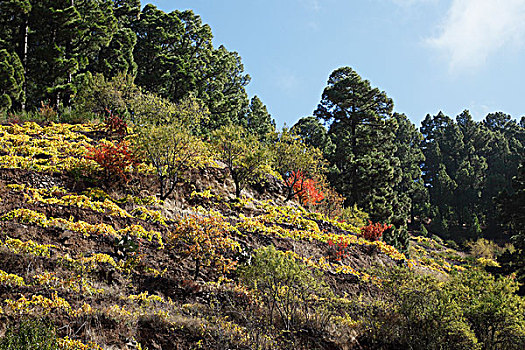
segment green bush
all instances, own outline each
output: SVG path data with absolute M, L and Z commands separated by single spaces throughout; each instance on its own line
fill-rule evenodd
M 405 268 L 396 268 L 389 271 L 381 270 L 376 272 L 382 281 L 382 292 L 371 302 L 362 302 L 354 312 L 361 316 L 362 326 L 362 343 L 376 349 L 490 349 L 501 350 L 525 348 L 525 301 L 514 293 L 518 290 L 518 283 L 512 278 L 505 277 L 497 278 L 481 270 L 472 268 L 463 272 L 451 275 L 427 276 L 417 274 L 412 270 Z
M 429 237 L 429 234 L 427 229 L 424 223 L 420 221 L 419 226 L 420 235 L 425 237 Z
M 135 133 L 132 138 L 134 146 L 138 154 L 142 154 L 154 167 L 159 184 L 161 201 L 165 199 L 172 193 L 181 177 L 186 171 L 207 166 L 211 161 L 207 145 L 196 135 L 200 132 L 200 123 L 208 117 L 209 111 L 191 96 L 176 104 L 152 94 L 136 93 L 130 101 L 130 109 L 132 113 Z
M 0 350 L 58 350 L 60 349 L 54 329 L 43 321 L 35 320 L 29 321 L 21 321 L 20 323 L 11 325 L 7 330 L 4 336 L 0 341 Z
M 383 241 L 388 244 L 394 247 L 399 251 L 403 253 L 408 254 L 409 246 L 409 236 L 408 231 L 406 226 L 402 226 L 398 228 L 394 226 L 392 226 L 385 231 L 383 235 Z
M 443 244 L 443 239 L 437 235 L 432 235 L 431 238 L 433 240 L 440 244 Z
M 419 349 L 423 350 L 440 349 L 479 349 L 478 342 L 466 319 L 463 315 L 461 305 L 450 299 L 450 292 L 442 282 L 431 276 L 421 276 L 408 269 L 402 268 L 397 268 L 387 272 L 378 271 L 383 282 L 383 291 L 385 295 L 370 305 L 363 306 L 364 310 L 363 325 L 364 329 L 362 342 L 375 349 Z
M 304 190 L 303 186 L 303 182 L 306 178 L 315 179 L 322 176 L 324 173 L 325 163 L 321 151 L 302 142 L 299 137 L 289 131 L 285 127 L 282 132 L 276 136 L 276 142 L 272 145 L 271 149 L 273 161 L 272 166 L 284 181 L 283 184 L 286 200 L 290 200 L 296 196 L 302 194 Z
M 92 112 L 86 111 L 82 111 L 74 109 L 68 107 L 59 109 L 58 114 L 58 119 L 60 123 L 77 124 L 97 123 L 100 122 L 100 116 Z
M 512 277 L 503 277 L 497 278 L 481 270 L 472 269 L 464 273 L 457 274 L 450 282 L 449 289 L 454 301 L 460 305 L 464 316 L 479 341 L 483 345 L 482 349 L 491 349 L 512 350 L 525 349 L 525 299 L 515 294 L 519 287 L 516 280 Z
M 470 241 L 466 243 L 466 247 L 469 248 L 470 253 L 473 257 L 477 258 L 494 259 L 503 252 L 504 248 L 499 247 L 495 242 L 482 238 L 475 241 Z
M 453 240 L 449 240 L 445 241 L 446 246 L 448 246 L 448 247 L 453 249 L 458 250 L 460 249 L 459 245 Z
M 127 114 L 131 99 L 140 92 L 139 88 L 134 84 L 133 77 L 124 74 L 120 74 L 107 81 L 102 74 L 97 74 L 93 75 L 88 71 L 79 83 L 78 92 L 73 98 L 73 110 L 77 113 L 91 113 L 97 115 L 101 115 L 107 110 L 120 114 Z
M 271 173 L 272 154 L 264 144 L 260 143 L 255 135 L 248 133 L 242 126 L 225 126 L 212 132 L 212 141 L 217 158 L 225 164 L 235 185 L 236 198 L 240 197 L 241 191 L 247 184 L 251 184 L 265 179 L 266 174 Z
M 318 270 L 311 270 L 289 253 L 276 250 L 274 246 L 268 246 L 255 251 L 252 264 L 241 269 L 241 280 L 250 287 L 257 291 L 263 302 L 267 306 L 270 323 L 279 322 L 286 331 L 291 332 L 299 330 L 302 326 L 319 330 L 326 327 L 331 316 L 331 307 L 328 302 L 333 296 L 331 289 L 324 281 L 321 274 Z
M 349 206 L 344 208 L 339 219 L 343 221 L 356 227 L 360 228 L 367 225 L 369 218 L 368 214 L 362 210 L 358 208 L 356 204 L 352 205 L 354 206 Z
M 198 138 L 192 135 L 190 131 L 182 126 L 175 124 L 171 124 L 164 126 L 150 124 L 146 124 L 136 128 L 136 134 L 134 140 L 134 145 L 137 151 L 142 154 L 154 167 L 160 190 L 160 199 L 164 200 L 172 193 L 181 177 L 188 170 L 205 166 L 209 163 L 208 151 L 205 143 Z
M 144 93 L 140 92 L 133 95 L 129 102 L 129 110 L 131 113 L 131 120 L 135 125 L 140 126 L 146 124 L 162 125 L 175 124 L 182 126 L 194 135 L 200 135 L 204 133 L 202 127 L 209 119 L 210 113 L 207 107 L 199 100 L 191 95 L 183 99 L 179 102 L 175 103 L 151 93 Z

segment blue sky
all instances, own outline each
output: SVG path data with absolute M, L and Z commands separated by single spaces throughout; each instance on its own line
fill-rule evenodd
M 330 73 L 340 66 L 350 66 L 375 87 L 385 91 L 394 100 L 395 111 L 404 113 L 418 126 L 427 113 L 434 114 L 441 111 L 453 117 L 468 108 L 476 120 L 481 120 L 488 112 L 503 111 L 518 119 L 525 113 L 525 0 L 221 0 L 143 1 L 143 5 L 151 2 L 164 11 L 191 9 L 210 25 L 214 34 L 214 46 L 224 45 L 242 56 L 245 70 L 253 78 L 247 89 L 250 96 L 259 96 L 279 125 L 292 125 L 300 118 L 311 114 L 318 104 Z

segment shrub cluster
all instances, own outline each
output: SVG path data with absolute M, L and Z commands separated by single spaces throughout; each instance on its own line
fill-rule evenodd
M 360 229 L 361 231 L 361 236 L 367 240 L 372 241 L 376 241 L 380 239 L 384 232 L 392 227 L 392 225 L 390 225 L 378 223 L 373 224 L 370 220 L 368 226 L 364 226 Z
M 239 244 L 231 238 L 230 231 L 233 229 L 230 224 L 220 217 L 214 216 L 204 216 L 194 215 L 179 221 L 173 231 L 170 242 L 183 256 L 191 258 L 195 263 L 194 279 L 198 278 L 202 267 L 210 267 L 216 272 L 223 276 L 236 268 L 236 262 L 227 256 L 239 249 Z
M 96 146 L 89 149 L 86 158 L 95 161 L 103 170 L 103 175 L 105 179 L 113 180 L 112 179 L 127 181 L 129 179 L 126 173 L 126 169 L 131 166 L 137 165 L 138 161 L 129 146 L 129 141 L 121 141 L 116 144 L 111 143 L 101 142 Z
M 363 316 L 361 326 L 364 330 L 361 343 L 371 348 L 387 349 L 522 349 L 525 345 L 523 330 L 525 319 L 522 311 L 525 306 L 523 299 L 515 294 L 518 287 L 516 281 L 509 277 L 496 278 L 485 272 L 473 269 L 451 276 L 445 280 L 428 275 L 421 275 L 403 267 L 398 269 L 377 271 L 383 282 L 382 297 L 372 304 L 356 306 Z

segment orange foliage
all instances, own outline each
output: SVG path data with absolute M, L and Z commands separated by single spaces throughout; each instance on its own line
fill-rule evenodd
M 230 237 L 231 226 L 227 221 L 220 217 L 210 216 L 211 217 L 194 215 L 179 221 L 179 222 L 174 228 L 172 242 L 182 243 L 185 247 L 183 253 L 188 256 L 192 257 L 195 262 L 195 270 L 194 275 L 195 279 L 198 277 L 201 266 L 209 266 L 224 275 L 236 269 L 236 261 L 226 257 L 224 255 L 239 249 L 239 244 Z
M 108 143 L 100 143 L 95 147 L 88 149 L 87 159 L 93 160 L 99 164 L 104 169 L 106 179 L 114 177 L 127 181 L 128 179 L 125 170 L 128 166 L 138 164 L 136 158 L 129 148 L 129 143 L 126 141 L 122 141 L 115 145 Z
M 114 133 L 121 137 L 122 137 L 128 134 L 127 124 L 122 118 L 118 116 L 113 114 L 110 110 L 106 109 L 105 126 L 106 132 L 110 133 Z
M 293 186 L 293 189 L 295 194 L 303 205 L 317 205 L 324 199 L 324 195 L 322 191 L 318 189 L 319 186 L 316 181 L 310 178 L 306 178 L 300 170 L 296 172 L 292 171 L 290 175 L 286 181 L 289 186 Z
M 323 187 L 324 200 L 315 210 L 325 215 L 330 218 L 336 218 L 341 216 L 343 212 L 344 197 L 339 194 L 332 188 L 327 185 Z
M 375 241 L 379 240 L 384 232 L 388 229 L 392 227 L 392 225 L 389 225 L 378 223 L 373 224 L 370 220 L 368 225 L 361 228 L 361 236 L 367 240 L 371 241 Z
M 344 240 L 341 236 L 339 241 L 334 241 L 331 239 L 328 240 L 328 244 L 330 248 L 330 252 L 332 256 L 334 256 L 335 261 L 340 261 L 347 257 L 348 257 L 348 242 Z

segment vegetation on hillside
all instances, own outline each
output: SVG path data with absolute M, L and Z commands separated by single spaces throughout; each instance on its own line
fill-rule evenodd
M 0 0 L 0 331 L 0 349 L 98 349 L 114 347 L 132 349 L 364 349 L 525 349 L 525 303 L 520 283 L 525 282 L 524 180 L 525 121 L 497 112 L 475 122 L 467 110 L 453 119 L 441 113 L 426 116 L 419 131 L 405 115 L 395 113 L 393 100 L 348 66 L 333 71 L 313 116 L 302 118 L 293 127 L 278 129 L 259 97 L 249 98 L 244 87 L 250 82 L 238 54 L 212 44 L 212 30 L 192 11 L 165 12 L 136 0 L 56 1 Z

